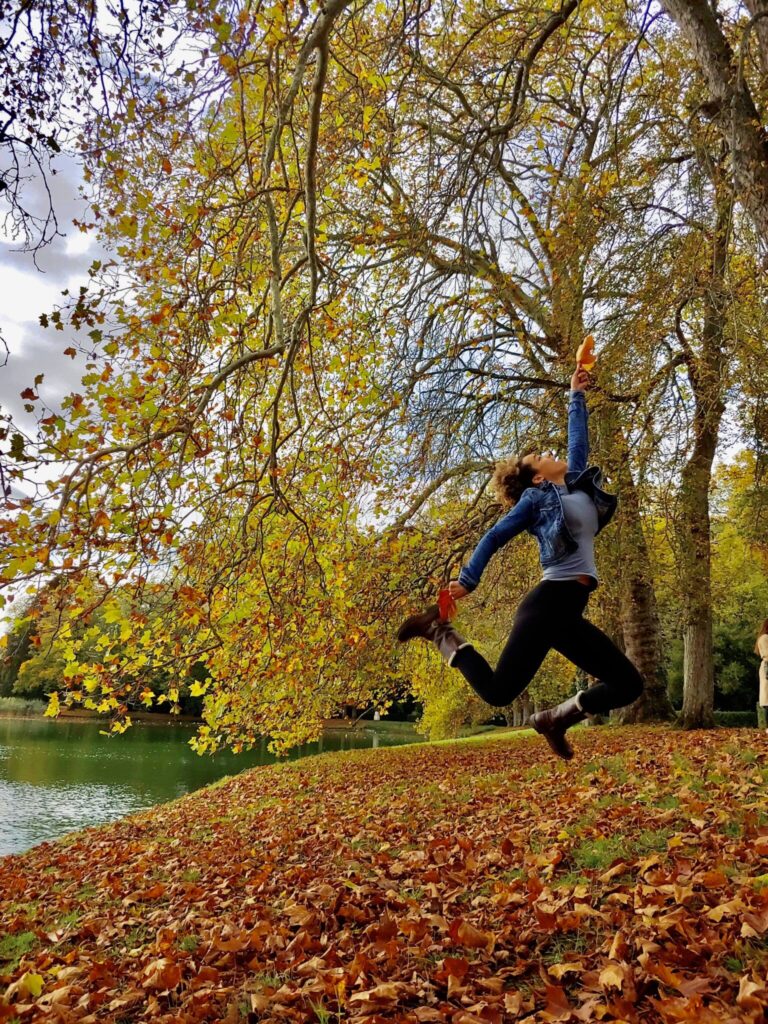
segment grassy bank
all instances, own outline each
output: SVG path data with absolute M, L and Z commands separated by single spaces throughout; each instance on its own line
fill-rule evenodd
M 768 960 L 768 736 L 743 729 L 694 734 L 637 728 L 579 730 L 574 764 L 556 763 L 537 737 L 522 733 L 486 740 L 349 752 L 254 769 L 150 812 L 0 860 L 0 992 L 0 1021 L 162 1022 L 317 1021 L 449 1021 L 453 1024 L 603 1021 L 652 1022 L 764 1022 Z

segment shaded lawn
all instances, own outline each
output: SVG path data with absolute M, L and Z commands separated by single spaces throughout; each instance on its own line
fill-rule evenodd
M 147 812 L 0 861 L 0 1021 L 131 1022 L 345 1021 L 547 1022 L 764 1022 L 768 998 L 768 736 L 749 729 L 687 734 L 648 728 L 589 728 L 575 731 L 576 759 L 570 766 L 556 760 L 538 737 L 526 734 L 456 743 L 346 752 L 254 769 Z

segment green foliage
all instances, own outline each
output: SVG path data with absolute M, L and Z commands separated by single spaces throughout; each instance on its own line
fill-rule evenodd
M 30 656 L 34 625 L 33 621 L 27 618 L 24 611 L 20 611 L 18 619 L 9 632 L 6 638 L 6 645 L 0 658 L 0 696 L 7 697 L 13 693 L 18 678 L 20 667 Z
M 743 711 L 715 711 L 715 720 L 716 724 L 723 727 L 740 728 L 755 728 L 758 724 L 756 710 L 748 711 Z

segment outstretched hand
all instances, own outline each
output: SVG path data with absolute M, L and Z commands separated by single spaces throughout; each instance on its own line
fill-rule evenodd
M 589 388 L 591 382 L 591 374 L 581 366 L 578 365 L 571 379 L 570 390 L 585 391 Z
M 456 580 L 449 581 L 448 588 L 447 588 L 451 596 L 455 601 L 467 595 L 468 591 Z

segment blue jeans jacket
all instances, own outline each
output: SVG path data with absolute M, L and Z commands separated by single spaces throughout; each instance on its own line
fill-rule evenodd
M 576 549 L 577 545 L 565 522 L 561 497 L 557 488 L 547 481 L 526 489 L 515 506 L 492 527 L 481 539 L 467 564 L 462 568 L 458 579 L 468 592 L 477 587 L 483 572 L 493 554 L 515 536 L 526 530 L 534 536 L 539 544 L 541 566 L 545 568 L 555 564 Z M 598 520 L 598 533 L 605 527 L 615 513 L 617 498 L 601 489 L 602 474 L 598 466 L 588 467 L 588 413 L 584 391 L 572 391 L 570 397 L 568 423 L 568 470 L 564 479 L 569 491 L 584 490 L 595 504 Z

